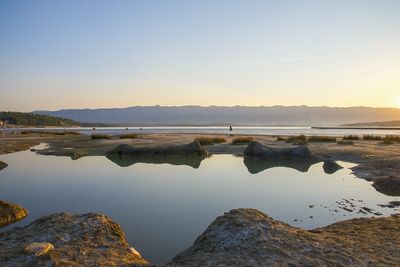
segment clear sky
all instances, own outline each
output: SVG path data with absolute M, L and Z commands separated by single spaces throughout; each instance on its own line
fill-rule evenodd
M 39 109 L 122 107 L 137 105 L 282 105 L 373 106 L 400 107 L 400 1 L 374 0 L 297 1 L 207 0 L 192 1 L 154 0 L 130 1 L 72 0 L 45 1 L 39 0 L 0 0 L 0 110 L 29 111 Z

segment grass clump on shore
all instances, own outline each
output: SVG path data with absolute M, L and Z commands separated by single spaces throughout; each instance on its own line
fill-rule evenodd
M 322 136 L 312 136 L 307 139 L 308 142 L 336 142 L 337 140 L 337 138 L 336 137 Z
M 233 145 L 246 144 L 254 140 L 253 139 L 252 137 L 237 137 L 233 139 L 231 143 Z
M 307 139 L 305 135 L 297 135 L 299 136 L 294 136 L 288 137 L 285 141 L 288 143 L 298 143 L 307 142 Z
M 219 143 L 225 143 L 226 141 L 226 139 L 222 137 L 199 137 L 195 139 L 201 144 L 199 145 L 211 145 Z
M 276 140 L 279 141 L 286 141 L 286 138 L 278 136 Z
M 385 144 L 392 144 L 396 142 L 399 143 L 400 141 L 400 136 L 389 135 L 384 138 L 382 143 Z
M 124 134 L 126 135 L 122 135 L 118 138 L 123 139 L 134 139 L 138 138 L 138 134 Z
M 343 140 L 360 140 L 360 137 L 356 135 L 347 135 L 343 137 Z
M 352 145 L 355 143 L 351 140 L 340 140 L 336 143 L 339 145 Z
M 363 140 L 374 141 L 378 141 L 384 139 L 380 136 L 374 135 L 363 135 Z
M 91 137 L 92 140 L 103 139 L 111 139 L 111 136 L 102 134 L 92 134 Z

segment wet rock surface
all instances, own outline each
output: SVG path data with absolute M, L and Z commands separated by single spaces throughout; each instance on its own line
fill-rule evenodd
M 0 161 L 0 170 L 1 170 L 7 167 L 9 165 L 5 163 L 6 162 Z
M 332 174 L 339 170 L 343 168 L 342 166 L 341 166 L 333 160 L 329 159 L 327 159 L 326 161 L 325 159 L 323 166 L 324 172 L 328 174 Z
M 333 224 L 329 226 L 308 231 L 297 228 L 275 220 L 263 213 L 254 209 L 235 209 L 217 218 L 195 242 L 193 246 L 176 256 L 168 266 L 303 266 L 373 266 L 377 265 L 394 266 L 400 262 L 400 216 L 396 215 L 386 218 L 372 218 L 354 219 Z
M 73 215 L 66 213 L 59 213 L 43 217 L 22 228 L 16 228 L 0 234 L 0 266 L 129 266 L 144 265 L 148 262 L 142 258 L 138 252 L 130 247 L 126 240 L 123 232 L 120 226 L 104 215 L 92 213 L 83 215 Z
M 4 227 L 5 226 L 16 222 L 22 219 L 28 215 L 28 211 L 20 205 L 0 200 L 0 227 Z
M 249 143 L 249 144 L 244 151 L 244 155 L 250 157 L 257 158 L 263 160 L 306 160 L 316 162 L 323 161 L 324 158 L 310 151 L 307 146 L 301 146 L 286 148 L 274 148 L 266 146 L 258 142 L 253 141 Z

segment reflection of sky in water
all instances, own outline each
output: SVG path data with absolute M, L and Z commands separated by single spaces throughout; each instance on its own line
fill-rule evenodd
M 0 199 L 6 200 L 21 204 L 30 211 L 28 218 L 14 225 L 24 225 L 46 214 L 63 211 L 74 213 L 101 212 L 116 220 L 125 230 L 129 243 L 140 251 L 143 256 L 154 262 L 166 262 L 179 252 L 189 247 L 195 239 L 216 217 L 233 208 L 256 208 L 279 220 L 308 229 L 327 225 L 336 221 L 355 217 L 370 216 L 347 211 L 337 208 L 336 201 L 353 198 L 357 207 L 366 206 L 386 214 L 394 210 L 376 206 L 399 198 L 386 196 L 376 191 L 369 183 L 350 174 L 351 164 L 341 163 L 345 168 L 332 175 L 324 174 L 321 163 L 310 166 L 309 172 L 300 172 L 294 169 L 279 167 L 268 169 L 252 175 L 243 163 L 243 158 L 229 155 L 215 155 L 202 161 L 198 169 L 183 165 L 155 164 L 135 163 L 130 166 L 122 168 L 105 157 L 88 157 L 74 161 L 66 157 L 43 156 L 27 151 L 0 156 L 0 160 L 7 162 L 10 166 L 0 172 Z M 315 205 L 313 209 L 308 206 Z

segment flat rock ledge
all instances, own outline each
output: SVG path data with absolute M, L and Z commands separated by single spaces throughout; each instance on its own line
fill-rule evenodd
M 28 215 L 28 211 L 20 205 L 0 200 L 0 227 L 3 227 L 16 222 L 24 218 Z
M 255 209 L 235 209 L 217 218 L 195 242 L 193 246 L 176 256 L 168 266 L 397 266 L 400 262 L 400 214 L 385 218 L 362 218 L 339 222 L 323 228 L 319 228 L 309 231 L 294 227 L 279 221 L 274 220 L 265 214 Z
M 66 213 L 58 213 L 43 217 L 22 228 L 16 228 L 0 234 L 0 266 L 139 266 L 149 264 L 135 249 L 131 248 L 125 239 L 125 236 L 120 226 L 105 215 L 91 213 L 83 215 L 73 215 Z
M 8 165 L 8 164 L 2 161 L 0 161 L 0 170 L 1 170 L 7 167 Z

